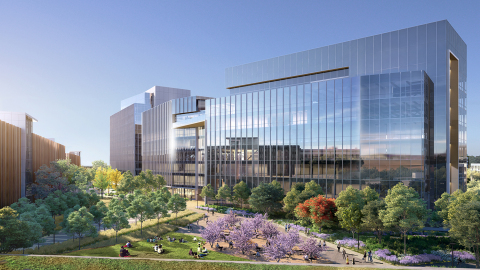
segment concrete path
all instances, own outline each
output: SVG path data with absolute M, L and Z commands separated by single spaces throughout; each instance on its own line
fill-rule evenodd
M 54 255 L 40 255 L 24 254 L 26 255 L 18 254 L 14 254 L 10 255 L 0 255 L 0 261 L 3 256 L 20 256 L 43 257 L 73 258 L 80 259 L 103 259 L 126 260 L 140 260 L 163 261 L 172 261 L 187 262 L 183 259 L 166 259 L 144 258 L 135 258 L 131 257 L 127 258 L 117 257 L 107 257 L 85 256 L 76 256 Z M 308 266 L 312 264 L 307 263 L 287 263 L 267 262 L 245 261 L 230 261 L 208 260 L 199 259 L 197 260 L 188 260 L 188 262 L 203 263 L 225 263 L 246 264 L 259 265 L 257 264 L 268 265 L 289 265 Z M 435 267 L 409 266 L 395 266 L 387 264 L 382 265 L 370 264 L 361 264 L 351 265 L 351 264 L 347 267 L 359 267 L 363 268 L 367 267 L 371 268 L 392 269 L 415 269 L 430 270 L 447 269 L 449 268 Z M 344 265 L 320 264 L 314 264 L 315 266 L 340 267 L 344 268 Z M 460 269 L 470 270 L 472 268 L 455 268 Z

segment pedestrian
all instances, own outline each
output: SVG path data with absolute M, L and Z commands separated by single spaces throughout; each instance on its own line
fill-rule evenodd
M 352 264 L 355 265 L 355 258 L 353 256 L 352 260 Z
M 371 263 L 373 261 L 372 254 L 371 250 L 369 250 L 368 254 L 368 258 Z
M 344 260 L 346 257 L 346 252 L 344 248 L 342 252 L 343 258 Z
M 349 264 L 349 259 L 347 255 L 346 260 L 346 264 Z
M 326 240 L 323 240 L 323 246 L 325 249 L 326 245 Z
M 287 224 L 285 224 L 285 232 L 287 232 Z
M 365 250 L 364 253 L 362 260 L 365 260 L 366 261 L 367 252 Z
M 340 250 L 341 246 L 339 242 L 337 245 L 338 252 L 340 252 Z

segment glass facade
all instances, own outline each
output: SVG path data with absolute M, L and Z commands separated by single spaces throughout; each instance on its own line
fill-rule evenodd
M 433 139 L 429 128 L 433 123 L 433 84 L 424 71 L 415 71 L 329 80 L 236 95 L 209 100 L 206 104 L 207 156 L 206 163 L 207 181 L 217 189 L 224 184 L 232 186 L 243 180 L 252 188 L 263 182 L 278 181 L 287 192 L 295 182 L 317 181 L 322 186 L 329 197 L 334 197 L 349 185 L 359 188 L 370 186 L 385 196 L 388 188 L 401 181 L 417 190 L 427 200 L 432 190 L 430 181 L 433 177 Z
M 450 24 L 445 20 L 373 36 L 252 63 L 226 69 L 226 86 L 232 94 L 245 93 L 245 100 L 254 92 L 278 90 L 287 87 L 291 88 L 295 83 L 297 87 L 316 81 L 329 74 L 330 78 L 347 76 L 351 78 L 366 75 L 375 75 L 382 79 L 382 74 L 390 74 L 424 70 L 433 83 L 434 108 L 432 114 L 433 125 L 430 129 L 433 134 L 433 159 L 434 175 L 429 193 L 433 201 L 444 192 L 452 192 L 458 188 L 465 188 L 465 172 L 461 165 L 466 163 L 467 156 L 466 145 L 466 112 L 467 50 L 466 45 Z M 389 105 L 405 109 L 406 103 L 398 104 L 394 101 Z M 374 101 L 367 106 L 383 109 L 382 104 L 378 104 Z M 342 137 L 337 137 L 331 142 L 326 141 L 327 147 Z M 335 97 L 326 102 L 331 102 L 335 103 Z M 336 112 L 331 110 L 328 115 Z M 452 108 L 456 109 L 452 115 Z M 361 108 L 365 113 L 366 108 Z

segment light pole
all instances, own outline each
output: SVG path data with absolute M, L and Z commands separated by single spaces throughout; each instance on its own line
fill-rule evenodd
M 452 269 L 454 266 L 454 257 L 453 250 L 454 252 L 453 245 L 454 247 L 455 243 L 450 243 L 452 251 L 451 257 L 452 263 Z

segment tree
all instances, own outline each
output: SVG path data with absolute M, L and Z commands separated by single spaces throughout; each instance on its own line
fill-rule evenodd
M 254 245 L 252 241 L 251 240 L 254 235 L 254 225 L 251 220 L 247 220 L 243 222 L 242 222 L 240 226 L 235 228 L 234 230 L 230 232 L 229 239 L 233 241 L 238 252 L 239 251 L 243 253 L 241 254 L 244 254 L 250 250 L 253 249 Z
M 364 229 L 373 231 L 378 237 L 379 244 L 381 244 L 382 236 L 385 227 L 382 221 L 379 217 L 379 212 L 386 209 L 386 205 L 383 200 L 377 199 L 379 200 L 369 201 L 361 211 L 362 213 L 362 226 Z
M 112 209 L 108 211 L 104 219 L 104 223 L 108 228 L 112 228 L 115 230 L 116 234 L 116 242 L 117 244 L 117 239 L 118 231 L 125 228 L 130 228 L 129 222 L 127 217 L 121 206 L 116 205 L 113 209 Z
M 355 237 L 355 232 L 359 231 L 361 227 L 361 221 L 362 215 L 361 211 L 363 208 L 365 200 L 361 191 L 352 187 L 353 186 L 348 186 L 345 190 L 341 191 L 338 197 L 335 202 L 337 209 L 336 215 L 339 220 L 339 223 L 341 227 L 348 230 L 352 232 L 354 239 Z
M 97 204 L 90 207 L 89 211 L 93 216 L 93 218 L 94 222 L 98 224 L 98 230 L 100 230 L 100 226 L 102 222 L 102 220 L 106 215 L 108 211 L 108 209 L 104 202 L 103 201 L 99 201 Z
M 31 203 L 29 199 L 25 197 L 24 197 L 22 198 L 21 198 L 16 202 L 10 205 L 11 208 L 16 211 L 19 215 L 24 213 L 27 212 L 35 211 L 36 207 L 35 204 Z
M 242 181 L 238 183 L 233 187 L 233 194 L 232 199 L 238 203 L 240 203 L 241 207 L 243 207 L 243 203 L 245 203 L 248 199 L 251 194 L 251 191 L 248 186 L 244 181 Z
M 422 229 L 430 211 L 427 210 L 425 201 L 421 199 L 416 191 L 410 187 L 406 187 L 403 183 L 399 183 L 389 190 L 385 199 L 386 209 L 379 212 L 380 218 L 386 227 L 394 228 L 404 234 L 404 253 L 406 256 L 406 233 L 413 229 Z
M 319 185 L 313 180 L 305 184 L 303 183 L 297 183 L 293 185 L 291 190 L 288 192 L 283 200 L 284 204 L 284 209 L 288 216 L 293 216 L 295 207 L 299 204 L 302 203 L 311 198 L 320 195 L 324 195 L 324 193 L 320 185 Z
M 41 225 L 38 222 L 35 211 L 30 211 L 32 212 L 26 212 L 22 214 L 19 216 L 19 220 L 23 221 L 28 223 L 31 229 L 29 234 L 26 236 L 28 243 L 29 244 L 25 246 L 22 248 L 27 248 L 34 244 L 35 243 L 37 243 L 37 248 L 42 239 L 42 233 L 43 229 Z M 47 216 L 51 219 L 52 219 L 50 215 Z
M 50 211 L 46 205 L 42 205 L 36 209 L 35 212 L 35 219 L 38 224 L 42 227 L 42 236 L 46 236 L 50 235 L 54 233 L 56 228 L 55 220 L 51 217 Z
M 118 186 L 120 182 L 123 177 L 122 173 L 116 169 L 112 169 L 110 168 L 107 172 L 108 181 L 110 182 L 110 186 L 113 187 L 114 190 L 117 191 Z
M 361 190 L 361 194 L 364 200 L 364 205 L 371 201 L 375 201 L 379 199 L 379 194 L 373 189 L 368 186 Z
M 272 239 L 268 239 L 269 245 L 264 246 L 264 252 L 267 257 L 278 262 L 290 252 L 292 252 L 292 248 L 299 243 L 300 238 L 297 230 L 291 229 L 287 234 L 281 233 Z
M 447 224 L 450 229 L 449 234 L 454 238 L 458 240 L 460 244 L 468 248 L 473 248 L 475 253 L 476 267 L 480 269 L 480 253 L 479 249 L 480 245 L 480 191 L 476 190 L 469 190 L 464 193 L 462 192 L 458 194 L 456 200 L 449 205 L 448 210 L 448 217 Z
M 260 230 L 261 230 L 262 234 L 266 239 L 270 239 L 276 237 L 280 232 L 277 225 L 269 221 L 265 221 L 262 226 Z
M 157 190 L 160 190 L 167 184 L 163 176 L 161 175 L 155 175 L 153 179 L 153 188 Z
M 175 220 L 176 223 L 178 212 L 183 211 L 186 209 L 186 204 L 185 199 L 180 196 L 179 194 L 174 194 L 169 200 L 167 205 L 170 210 L 176 215 Z
M 95 175 L 95 179 L 93 180 L 93 184 L 96 188 L 101 190 L 101 196 L 103 200 L 103 191 L 108 188 L 110 184 L 107 174 L 107 169 L 101 168 L 102 167 L 98 168 Z
M 27 248 L 38 242 L 41 237 L 41 227 L 33 218 L 31 214 L 24 216 L 25 220 L 16 217 L 19 216 L 17 212 L 8 206 L 0 209 L 0 253 L 8 253 L 20 248 Z
M 263 214 L 256 213 L 253 218 L 248 220 L 251 224 L 251 228 L 256 232 L 263 226 L 264 222 L 266 222 L 268 218 L 268 216 L 266 213 L 262 215 Z
M 336 216 L 335 214 L 337 210 L 335 203 L 335 199 L 331 198 L 328 199 L 321 195 L 310 199 L 298 205 L 295 209 L 295 216 L 298 218 L 307 219 L 312 222 L 315 226 L 319 228 L 320 232 L 324 226 L 330 226 L 337 222 Z
M 52 162 L 50 167 L 43 165 L 35 173 L 36 177 L 36 181 L 30 185 L 27 191 L 28 195 L 34 196 L 37 199 L 42 199 L 46 198 L 49 194 L 58 190 L 62 192 L 66 192 L 74 189 L 74 186 L 69 183 L 68 179 L 62 176 L 60 172 L 55 169 L 55 162 Z
M 230 213 L 226 215 L 223 218 L 226 225 L 230 227 L 236 226 L 235 225 L 239 220 L 240 222 L 240 218 L 237 218 L 233 212 L 231 210 Z
M 158 230 L 159 223 L 159 219 L 164 217 L 168 217 L 169 216 L 168 212 L 168 208 L 167 204 L 164 199 L 160 196 L 158 197 L 154 197 L 154 200 L 152 200 L 152 204 L 153 212 L 157 219 L 157 228 Z
M 97 160 L 92 162 L 92 167 L 93 171 L 97 172 L 97 169 L 102 168 L 106 168 L 108 167 L 107 163 L 101 160 Z
M 78 236 L 79 244 L 79 251 L 80 249 L 80 241 L 81 237 L 86 236 L 97 237 L 98 233 L 94 225 L 92 225 L 94 219 L 93 215 L 89 213 L 86 207 L 82 207 L 77 211 L 72 212 L 68 217 L 67 228 L 65 229 L 69 232 Z
M 224 184 L 218 191 L 216 197 L 217 201 L 218 199 L 222 199 L 226 200 L 232 196 L 230 187 L 229 186 Z
M 130 171 L 126 171 L 128 172 L 123 173 L 122 178 L 119 183 L 116 191 L 124 194 L 132 192 L 135 188 L 134 176 L 132 175 Z
M 68 209 L 67 203 L 65 202 L 69 199 L 59 190 L 56 191 L 48 195 L 43 202 L 47 205 L 54 220 L 55 224 L 56 224 L 55 216 L 63 214 L 64 211 Z M 53 235 L 53 243 L 55 243 L 55 235 L 56 230 L 54 230 Z M 66 218 L 64 215 L 64 219 Z
M 317 240 L 312 237 L 308 237 L 299 247 L 301 249 L 302 249 L 304 254 L 308 256 L 308 258 L 313 258 L 320 257 L 321 252 L 323 251 L 322 247 L 318 244 Z
M 138 218 L 141 224 L 141 235 L 143 235 L 143 222 L 152 217 L 154 214 L 153 208 L 147 196 L 143 194 L 140 194 L 136 189 L 136 193 L 130 205 L 127 209 L 128 214 L 132 217 Z
M 224 223 L 223 219 L 219 219 L 215 220 L 217 221 L 211 222 L 206 226 L 206 228 L 201 231 L 201 237 L 211 245 L 211 248 L 213 248 L 213 244 L 221 237 L 222 231 L 224 228 Z
M 250 197 L 248 201 L 251 207 L 256 211 L 264 213 L 269 213 L 278 210 L 280 210 L 282 206 L 280 202 L 283 198 L 284 194 L 283 190 L 278 182 L 274 180 L 270 183 L 260 183 L 260 185 L 253 189 Z
M 205 198 L 205 202 L 207 197 L 211 199 L 215 198 L 215 193 L 211 184 L 208 184 L 202 188 L 202 192 L 200 194 L 201 197 Z

